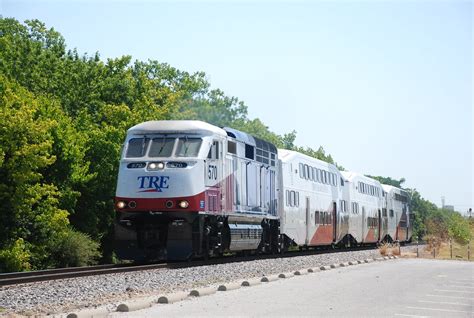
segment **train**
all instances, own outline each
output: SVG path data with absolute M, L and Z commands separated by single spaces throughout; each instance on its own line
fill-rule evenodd
M 414 217 L 409 208 L 409 195 L 405 190 L 384 184 L 358 173 L 341 171 L 334 165 L 292 150 L 278 149 L 271 143 L 241 131 L 227 127 L 218 127 L 205 122 L 192 120 L 145 121 L 130 128 L 127 133 L 120 160 L 115 200 L 115 219 L 114 226 L 116 254 L 120 259 L 138 261 L 169 260 L 183 260 L 221 256 L 227 253 L 245 254 L 260 253 L 282 253 L 291 248 L 316 248 L 347 247 L 397 241 L 401 243 L 411 241 Z

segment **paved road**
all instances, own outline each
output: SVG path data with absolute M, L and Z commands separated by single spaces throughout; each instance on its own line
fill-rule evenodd
M 156 305 L 148 309 L 129 313 L 115 313 L 113 317 L 189 317 L 230 316 L 253 317 L 269 316 L 288 317 L 301 316 L 326 317 L 474 317 L 474 263 L 470 262 L 417 259 L 400 259 L 336 269 L 264 284 L 252 287 L 244 287 L 237 290 L 216 293 L 212 295 L 167 305 Z

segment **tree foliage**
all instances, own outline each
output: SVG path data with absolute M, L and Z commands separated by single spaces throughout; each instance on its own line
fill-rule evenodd
M 402 188 L 402 184 L 406 182 L 405 178 L 402 178 L 398 180 L 394 179 L 390 177 L 377 176 L 365 175 L 368 177 L 376 180 L 383 184 L 390 185 L 398 188 Z

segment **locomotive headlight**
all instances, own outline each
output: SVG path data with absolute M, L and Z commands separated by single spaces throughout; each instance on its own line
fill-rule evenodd
M 183 200 L 178 203 L 179 207 L 184 209 L 189 207 L 189 202 L 185 200 Z
M 116 207 L 120 209 L 122 209 L 126 207 L 126 203 L 122 201 L 118 201 L 116 204 Z
M 160 170 L 164 169 L 165 165 L 163 162 L 152 162 L 148 164 L 148 170 Z

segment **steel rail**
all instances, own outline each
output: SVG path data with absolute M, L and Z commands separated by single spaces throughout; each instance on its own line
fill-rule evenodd
M 14 273 L 0 274 L 0 286 L 13 285 L 35 282 L 71 278 L 106 274 L 119 273 L 153 269 L 165 268 L 168 264 L 152 264 L 144 265 L 122 264 L 117 265 L 107 264 L 109 265 L 104 265 L 85 267 L 66 268 L 46 270 Z

